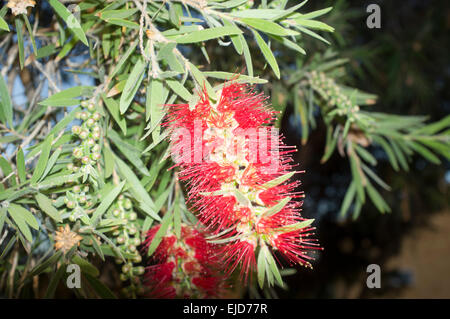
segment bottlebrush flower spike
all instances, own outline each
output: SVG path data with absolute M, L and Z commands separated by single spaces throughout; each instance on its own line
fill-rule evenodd
M 292 264 L 298 264 L 311 267 L 309 252 L 313 249 L 321 249 L 314 239 L 309 238 L 314 228 L 308 226 L 313 221 L 302 218 L 300 214 L 301 201 L 293 200 L 305 197 L 303 192 L 296 192 L 299 181 L 289 182 L 289 178 L 294 174 L 291 153 L 295 151 L 295 147 L 289 147 L 284 144 L 273 124 L 276 112 L 267 105 L 265 96 L 255 93 L 249 86 L 231 81 L 225 84 L 223 88 L 218 94 L 218 101 L 212 101 L 205 90 L 200 93 L 197 105 L 179 104 L 170 106 L 165 124 L 170 129 L 171 155 L 180 169 L 179 178 L 185 182 L 188 189 L 188 198 L 192 209 L 197 210 L 200 219 L 217 237 L 216 243 L 224 244 L 222 253 L 231 273 L 240 264 L 241 274 L 246 278 L 256 266 L 256 254 L 259 250 L 262 259 L 258 264 L 258 272 L 268 272 L 269 268 L 276 272 L 271 251 L 278 251 Z M 268 279 L 273 279 L 272 273 L 267 273 Z
M 175 234 L 168 231 L 152 255 L 152 265 L 148 266 L 145 271 L 144 280 L 145 285 L 149 288 L 148 296 L 152 298 L 211 298 L 220 296 L 224 282 L 224 278 L 219 272 L 219 261 L 214 245 L 209 244 L 201 233 L 192 227 L 185 225 L 181 225 L 181 239 L 178 239 Z M 143 250 L 147 251 L 160 227 L 160 225 L 152 227 L 148 232 Z

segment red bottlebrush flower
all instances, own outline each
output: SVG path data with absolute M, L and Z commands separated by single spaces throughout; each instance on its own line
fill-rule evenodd
M 152 265 L 146 267 L 145 278 L 144 282 L 148 289 L 148 296 L 152 298 L 209 298 L 219 296 L 223 287 L 224 278 L 219 273 L 219 261 L 215 247 L 207 242 L 203 234 L 193 228 L 186 225 L 182 225 L 181 230 L 181 238 L 179 239 L 173 234 L 169 230 L 163 238 L 151 258 Z M 148 231 L 143 250 L 147 251 L 156 234 L 160 227 L 159 225 L 152 228 Z
M 169 128 L 171 139 L 171 152 L 176 164 L 180 168 L 179 179 L 185 181 L 188 191 L 188 200 L 192 209 L 197 210 L 200 221 L 218 237 L 218 242 L 223 243 L 222 254 L 230 272 L 241 265 L 241 275 L 247 277 L 250 271 L 255 268 L 255 255 L 260 247 L 270 247 L 279 252 L 291 263 L 310 265 L 307 261 L 311 259 L 307 252 L 312 249 L 320 249 L 314 241 L 308 238 L 314 228 L 308 228 L 300 214 L 301 202 L 293 200 L 304 197 L 303 192 L 294 192 L 299 182 L 289 182 L 294 167 L 291 156 L 295 149 L 284 144 L 273 124 L 276 112 L 266 104 L 266 97 L 251 90 L 249 86 L 229 81 L 217 95 L 217 101 L 212 101 L 205 90 L 200 93 L 199 100 L 195 106 L 185 104 L 171 105 L 165 125 Z

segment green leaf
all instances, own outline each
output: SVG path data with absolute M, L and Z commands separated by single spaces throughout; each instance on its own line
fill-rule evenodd
M 0 168 L 3 173 L 3 176 L 9 176 L 13 171 L 11 164 L 2 156 L 0 156 Z M 12 186 L 15 186 L 16 184 L 14 175 L 9 179 L 12 184 Z
M 349 208 L 352 202 L 355 197 L 356 191 L 356 183 L 353 181 L 350 185 L 347 191 L 343 201 L 341 207 L 339 215 L 342 217 L 345 216 L 345 215 Z
M 24 20 L 29 34 L 31 39 L 33 51 L 35 55 L 36 53 L 37 55 L 37 51 L 35 39 L 33 32 L 33 28 L 32 28 L 28 19 L 27 15 L 23 14 L 22 15 L 22 16 Z
M 181 237 L 181 215 L 180 200 L 180 196 L 176 196 L 174 204 L 174 230 L 177 237 L 178 238 L 180 239 Z M 1 228 L 0 231 L 1 233 Z
M 49 188 L 67 183 L 70 181 L 74 181 L 81 177 L 83 174 L 82 172 L 78 172 L 74 174 L 70 174 L 59 176 L 55 176 L 49 177 L 45 179 L 38 184 L 38 188 L 41 189 Z
M 37 164 L 30 181 L 30 185 L 35 183 L 39 180 L 43 173 L 47 165 L 53 139 L 53 135 L 49 135 L 51 136 L 47 137 L 43 145 L 40 157 Z
M 73 32 L 76 37 L 80 40 L 87 46 L 89 46 L 88 41 L 84 32 L 79 22 L 73 14 L 61 3 L 57 0 L 48 0 L 49 4 L 52 6 L 55 11 L 66 23 L 69 29 Z
M 118 71 L 120 71 L 122 67 L 126 62 L 131 55 L 135 50 L 137 46 L 138 42 L 139 41 L 135 41 L 131 43 L 130 46 L 127 50 L 121 57 L 119 61 L 114 68 L 114 69 L 109 76 L 110 80 L 111 79 L 116 75 Z
M 29 242 L 31 242 L 33 238 L 30 230 L 28 226 L 23 217 L 20 213 L 14 206 L 12 208 L 11 203 L 9 207 L 8 206 L 8 211 L 10 215 L 19 229 L 20 231 Z
M 240 39 L 243 46 L 243 51 L 247 69 L 248 73 L 248 75 L 252 77 L 253 75 L 253 67 L 251 55 L 248 45 L 243 35 L 239 35 L 239 39 Z
M 268 250 L 267 253 L 265 255 L 271 271 L 278 283 L 282 288 L 284 285 L 281 275 L 274 259 L 272 255 Z
M 56 49 L 55 44 L 49 44 L 38 49 L 36 54 L 36 58 L 39 59 L 43 59 L 41 58 L 47 57 L 55 53 L 56 51 Z
M 100 298 L 107 299 L 117 299 L 117 298 L 111 290 L 98 279 L 94 277 L 87 273 L 84 273 L 84 276 L 87 280 L 91 286 Z
M 66 272 L 66 265 L 62 264 L 54 274 L 51 279 L 49 284 L 44 298 L 49 299 L 53 298 L 57 287 L 61 279 L 62 279 Z
M 369 183 L 367 185 L 367 192 L 369 196 L 379 211 L 383 213 L 386 212 L 390 212 L 390 208 L 389 207 L 382 197 L 374 187 Z
M 333 7 L 329 7 L 327 8 L 321 9 L 316 11 L 310 12 L 306 14 L 301 14 L 301 18 L 304 19 L 313 19 L 321 16 L 329 12 L 333 9 Z
M 48 161 L 48 163 L 40 179 L 42 179 L 41 180 L 45 178 L 53 167 L 58 159 L 62 151 L 62 147 L 59 147 L 50 157 Z
M 291 232 L 307 227 L 313 223 L 315 219 L 308 219 L 303 221 L 295 223 L 280 227 L 275 229 L 275 231 L 284 233 Z
M 62 253 L 60 250 L 53 255 L 44 261 L 42 262 L 38 262 L 38 263 L 29 274 L 29 277 L 32 277 L 40 274 L 46 270 L 48 268 L 52 266 L 56 263 L 58 262 L 62 255 Z
M 239 190 L 237 189 L 234 190 L 234 195 L 238 202 L 243 206 L 249 207 L 251 204 L 250 200 Z
M 288 38 L 272 35 L 269 36 L 287 47 L 300 53 L 304 55 L 306 55 L 306 51 L 296 43 L 287 39 Z
M 150 118 L 151 122 L 151 126 L 155 126 L 163 118 L 165 114 L 164 110 L 165 96 L 166 96 L 162 80 L 156 79 L 152 79 L 149 84 L 147 88 L 146 111 L 146 122 Z M 152 134 L 154 140 L 158 139 L 160 132 L 160 128 L 159 126 L 155 128 Z
M 0 234 L 2 234 L 4 223 L 6 219 L 7 214 L 7 210 L 6 207 L 1 206 L 0 209 Z
M 262 79 L 258 77 L 255 77 L 243 75 L 237 75 L 233 73 L 217 71 L 210 71 L 212 72 L 207 71 L 202 73 L 207 77 L 211 77 L 226 80 L 233 80 L 240 83 L 251 83 L 264 84 L 268 82 L 266 79 Z
M 171 223 L 173 215 L 171 210 L 169 210 L 164 216 L 161 222 L 161 226 L 160 227 L 153 238 L 150 245 L 148 249 L 147 255 L 150 256 L 153 254 L 159 245 L 161 243 L 162 239 L 166 233 L 168 228 Z
M 126 112 L 134 98 L 139 88 L 144 77 L 145 71 L 147 64 L 142 57 L 140 57 L 133 68 L 128 78 L 121 96 L 120 101 L 120 113 L 123 114 Z
M 324 31 L 330 32 L 334 32 L 334 28 L 322 22 L 313 20 L 299 18 L 294 20 L 301 25 L 308 28 L 321 30 Z
M 39 102 L 40 105 L 53 106 L 71 106 L 80 104 L 79 100 L 74 98 L 81 96 L 91 96 L 93 92 L 94 88 L 93 86 L 76 86 L 69 88 L 54 94 L 43 101 Z
M 189 33 L 185 35 L 179 36 L 174 40 L 178 43 L 181 44 L 193 43 L 205 41 L 221 37 L 232 35 L 242 34 L 242 30 L 241 30 L 235 26 L 226 26 L 222 27 L 210 28 L 207 29 L 195 31 Z
M 99 270 L 87 260 L 83 258 L 82 259 L 79 255 L 75 254 L 72 258 L 72 262 L 80 266 L 81 270 L 82 270 L 83 274 L 88 274 L 95 277 L 99 276 Z
M 141 151 L 132 145 L 125 141 L 121 139 L 121 137 L 113 130 L 111 130 L 108 137 L 110 138 L 124 156 L 138 169 L 140 173 L 144 175 L 149 176 L 149 172 L 145 165 L 141 159 Z
M 40 193 L 36 194 L 35 198 L 38 204 L 42 211 L 57 222 L 62 222 L 62 219 L 57 209 L 53 206 L 52 202 L 49 198 L 44 195 Z
M 299 25 L 296 25 L 296 26 L 300 31 L 313 37 L 327 44 L 330 44 L 330 42 L 321 36 L 314 32 L 306 28 Z
M 120 128 L 124 135 L 126 135 L 127 131 L 126 120 L 120 113 L 119 107 L 119 103 L 115 100 L 111 98 L 107 98 L 105 94 L 103 93 L 101 94 L 103 101 L 104 101 L 106 106 L 113 118 Z
M 391 164 L 395 171 L 398 171 L 399 169 L 398 165 L 397 160 L 393 151 L 389 144 L 381 137 L 377 136 L 372 136 L 373 140 L 383 148 L 387 155 Z
M 17 36 L 17 40 L 19 51 L 19 58 L 20 68 L 23 69 L 24 65 L 24 49 L 23 30 L 23 23 L 21 19 L 15 19 L 15 23 Z
M 105 166 L 105 178 L 109 178 L 112 174 L 114 169 L 114 158 L 112 153 L 109 147 L 104 147 L 103 150 Z
M 236 51 L 239 55 L 242 55 L 243 51 L 243 46 L 241 38 L 239 35 L 230 35 L 230 38 Z M 222 20 L 225 26 L 232 26 L 236 27 L 232 22 L 226 19 L 224 19 Z
M 106 211 L 116 198 L 121 192 L 124 185 L 125 185 L 125 181 L 122 181 L 122 182 L 109 192 L 105 197 L 101 199 L 101 202 L 93 214 L 91 218 L 92 221 L 94 226 L 98 224 L 100 218 Z
M 133 172 L 128 166 L 127 164 L 117 157 L 114 157 L 121 176 L 122 178 L 127 180 L 132 192 L 135 196 L 135 198 L 143 204 L 143 209 L 153 218 L 157 220 L 161 220 L 157 213 L 154 209 L 155 205 L 153 201 L 148 193 L 142 185 L 140 181 Z
M 4 30 L 9 32 L 10 30 L 8 25 L 5 20 L 1 17 L 0 18 L 0 29 Z
M 135 8 L 130 9 L 110 10 L 106 10 L 99 12 L 98 17 L 106 21 L 109 19 L 114 18 L 125 19 L 133 15 L 140 10 L 136 8 Z
M 268 217 L 273 215 L 277 213 L 282 210 L 291 199 L 290 197 L 287 197 L 285 198 L 275 205 L 267 209 L 263 214 L 263 216 Z
M 128 20 L 116 18 L 110 18 L 112 19 L 105 20 L 107 23 L 124 27 L 134 29 L 139 29 L 139 24 L 136 23 Z
M 200 70 L 193 64 L 189 62 L 189 67 L 195 80 L 201 88 L 206 87 L 208 94 L 211 98 L 216 99 L 217 97 L 215 92 L 210 84 L 206 79 L 206 78 Z
M 4 78 L 1 74 L 0 77 L 0 114 L 4 114 L 6 122 L 8 123 L 10 128 L 13 128 L 13 109 L 11 97 L 10 97 L 6 82 L 5 82 Z
M 270 181 L 263 184 L 262 187 L 268 189 L 272 188 L 281 184 L 291 178 L 297 172 L 293 171 L 295 172 L 290 172 L 285 174 Z
M 20 146 L 16 156 L 16 164 L 19 178 L 21 183 L 24 183 L 26 180 L 26 171 L 24 155 L 23 151 L 21 147 Z
M 408 143 L 415 151 L 421 155 L 426 159 L 432 163 L 436 164 L 440 164 L 441 162 L 439 158 L 426 148 L 418 143 L 412 141 Z
M 266 60 L 271 67 L 275 74 L 278 79 L 280 79 L 280 72 L 277 61 L 276 60 L 271 50 L 267 44 L 262 38 L 259 34 L 258 32 L 252 30 L 256 39 L 257 42 Z
M 299 34 L 298 32 L 281 27 L 280 25 L 274 22 L 256 18 L 242 18 L 241 21 L 246 24 L 256 29 L 266 33 L 275 35 L 280 36 L 294 36 Z
M 39 225 L 36 219 L 32 213 L 26 209 L 21 206 L 16 204 L 10 203 L 8 209 L 9 213 L 13 212 L 16 216 L 18 216 L 24 220 L 29 226 L 37 230 L 39 229 Z
M 373 166 L 377 165 L 377 161 L 375 157 L 371 154 L 364 148 L 355 143 L 353 143 L 354 148 L 355 148 L 357 153 L 367 162 Z
M 165 81 L 172 91 L 175 93 L 184 100 L 186 101 L 190 101 L 192 98 L 192 96 L 188 90 L 179 82 L 173 79 L 166 79 Z
M 265 274 L 267 271 L 267 265 L 265 256 L 263 248 L 261 248 L 258 254 L 257 265 L 257 269 L 258 283 L 260 288 L 262 289 L 264 285 L 265 275 Z

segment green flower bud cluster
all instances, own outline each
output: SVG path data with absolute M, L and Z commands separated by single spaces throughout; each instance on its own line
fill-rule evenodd
M 354 104 L 351 100 L 341 89 L 336 83 L 333 79 L 329 78 L 322 72 L 311 71 L 310 76 L 310 84 L 314 90 L 318 92 L 328 103 L 329 106 L 336 106 L 339 108 L 338 113 L 340 115 L 344 115 L 350 113 L 354 113 L 359 111 L 359 106 Z
M 95 110 L 95 106 L 92 102 L 84 101 L 80 104 L 85 108 L 80 112 L 76 113 L 75 117 L 82 120 L 81 126 L 72 126 L 72 133 L 78 137 L 81 142 L 79 146 L 73 149 L 73 155 L 81 165 L 94 165 L 101 157 L 101 147 L 98 142 L 102 135 L 102 131 L 98 121 L 101 119 L 101 114 Z
M 139 225 L 136 221 L 137 219 L 137 215 L 134 211 L 132 201 L 121 194 L 108 212 L 108 218 L 117 220 L 122 224 L 111 233 L 114 237 L 114 241 L 121 251 L 134 256 L 127 259 L 127 262 L 123 264 L 121 268 L 122 272 L 120 276 L 121 280 L 125 281 L 129 279 L 133 282 L 134 278 L 143 274 L 144 272 L 144 267 L 134 265 L 141 263 L 142 259 L 137 248 L 141 243 L 141 231 Z M 123 260 L 121 259 L 117 259 L 117 264 L 122 264 Z M 134 283 L 132 286 L 136 286 Z
M 84 220 L 83 217 L 92 212 L 98 198 L 94 196 L 94 184 L 92 184 L 96 176 L 93 166 L 101 157 L 101 147 L 99 141 L 102 135 L 102 131 L 99 122 L 101 115 L 98 111 L 97 113 L 95 104 L 91 101 L 81 101 L 82 110 L 76 113 L 75 117 L 82 120 L 81 126 L 76 125 L 72 127 L 73 136 L 80 140 L 80 144 L 74 148 L 72 152 L 73 158 L 72 162 L 67 165 L 67 169 L 72 173 L 76 173 L 80 171 L 91 177 L 82 183 L 78 181 L 69 180 L 69 184 L 73 184 L 70 190 L 65 193 L 64 202 L 68 212 L 69 220 L 73 222 L 79 219 Z
M 69 220 L 73 222 L 75 221 L 83 215 L 87 213 L 84 213 L 94 206 L 96 202 L 96 198 L 89 193 L 90 189 L 89 185 L 81 185 L 77 184 L 72 187 L 71 191 L 67 191 L 64 199 L 64 203 L 68 210 L 70 211 Z

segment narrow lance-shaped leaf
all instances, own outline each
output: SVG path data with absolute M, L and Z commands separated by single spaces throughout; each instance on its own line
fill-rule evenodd
M 80 23 L 74 15 L 61 3 L 57 0 L 48 0 L 49 4 L 52 6 L 55 11 L 66 23 L 69 29 L 73 32 L 76 37 L 80 40 L 87 46 L 89 45 L 85 34 L 80 24 Z
M 109 192 L 102 200 L 100 204 L 93 214 L 92 217 L 93 225 L 97 225 L 101 216 L 103 215 L 122 190 L 123 186 L 125 185 L 125 181 L 122 181 L 122 182 Z
M 269 65 L 270 65 L 275 74 L 278 79 L 280 78 L 280 72 L 278 64 L 271 50 L 267 44 L 262 38 L 257 31 L 253 31 L 253 32 L 259 47 L 260 47 L 261 51 Z
M 42 211 L 57 222 L 62 222 L 62 219 L 57 209 L 53 206 L 52 202 L 49 198 L 44 195 L 40 193 L 36 194 L 35 198 L 38 204 Z
M 50 135 L 45 141 L 42 147 L 42 150 L 37 164 L 33 174 L 31 178 L 30 183 L 33 184 L 37 182 L 40 178 L 44 172 L 45 168 L 46 168 L 50 152 L 53 139 L 53 135 Z

